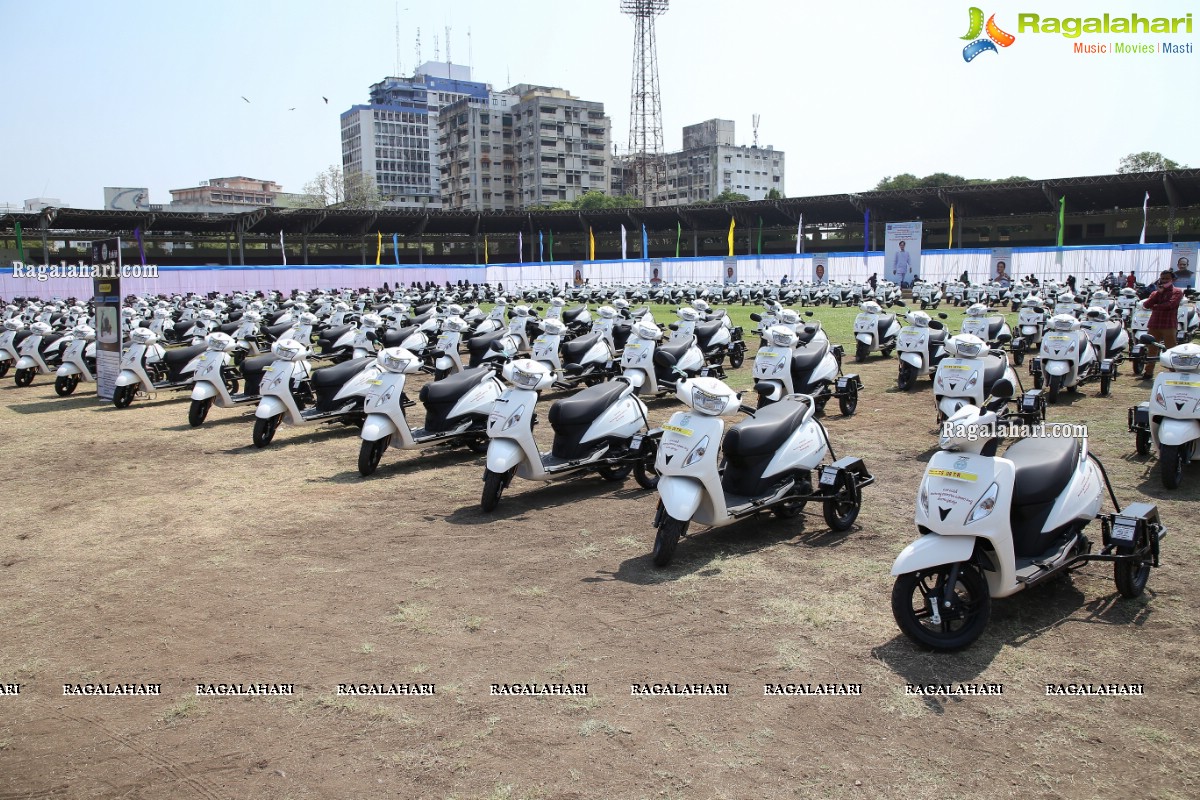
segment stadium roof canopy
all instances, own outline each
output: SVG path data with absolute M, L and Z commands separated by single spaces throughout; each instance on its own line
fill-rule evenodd
M 379 231 L 410 236 L 476 236 L 484 234 L 547 231 L 613 230 L 622 224 L 632 231 L 644 224 L 649 231 L 721 229 L 734 217 L 742 225 L 796 226 L 802 215 L 806 225 L 861 223 L 868 208 L 873 222 L 947 218 L 952 203 L 959 218 L 1056 214 L 1060 197 L 1066 197 L 1066 210 L 1073 214 L 1140 208 L 1148 192 L 1151 207 L 1178 208 L 1200 206 L 1200 168 L 1168 171 L 856 193 L 723 204 L 581 211 L 476 211 L 409 209 L 352 210 L 263 208 L 235 214 L 95 210 L 51 207 L 39 212 L 16 212 L 0 216 L 0 230 L 12 231 L 18 221 L 24 230 L 128 232 L 140 227 L 143 232 L 204 233 L 311 234 L 360 236 Z

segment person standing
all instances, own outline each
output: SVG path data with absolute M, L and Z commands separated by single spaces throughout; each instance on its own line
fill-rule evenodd
M 895 254 L 893 264 L 893 270 L 898 284 L 901 288 L 905 288 L 905 281 L 911 267 L 910 254 L 907 252 L 905 240 L 898 241 L 899 250 Z
M 1142 303 L 1143 307 L 1152 311 L 1146 330 L 1156 341 L 1161 342 L 1169 349 L 1175 346 L 1177 342 L 1176 334 L 1178 323 L 1178 309 L 1183 297 L 1183 291 L 1174 285 L 1174 272 L 1165 269 L 1161 273 L 1154 292 Z M 1141 379 L 1151 381 L 1159 353 L 1158 345 L 1150 345 L 1148 362 Z
M 1125 280 L 1125 284 L 1126 288 L 1136 288 L 1136 278 L 1133 270 L 1131 270 Z

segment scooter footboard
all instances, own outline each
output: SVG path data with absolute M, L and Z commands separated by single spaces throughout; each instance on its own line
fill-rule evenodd
M 658 491 L 665 510 L 673 518 L 679 520 L 691 520 L 699 508 L 704 495 L 704 487 L 699 481 L 681 476 L 663 475 L 659 480 Z
M 903 575 L 943 565 L 964 562 L 970 559 L 975 549 L 976 538 L 972 536 L 945 536 L 930 532 L 906 546 L 896 559 L 890 572 L 894 576 Z

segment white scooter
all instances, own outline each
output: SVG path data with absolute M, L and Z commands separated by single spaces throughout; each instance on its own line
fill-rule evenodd
M 281 421 L 296 426 L 319 422 L 358 425 L 366 418 L 363 412 L 363 397 L 380 371 L 373 358 L 360 358 L 313 371 L 307 358 L 312 354 L 302 342 L 283 338 L 271 346 L 275 360 L 266 369 L 259 388 L 260 399 L 255 414 L 256 418 L 252 438 L 253 445 L 262 449 L 271 442 Z
M 856 317 L 853 328 L 856 341 L 855 358 L 857 362 L 865 362 L 872 352 L 879 350 L 886 359 L 890 356 L 896 345 L 896 341 L 901 327 L 894 314 L 884 314 L 881 306 L 876 301 L 868 301 L 860 304 L 860 312 Z
M 131 345 L 121 356 L 121 371 L 116 379 L 112 402 L 116 408 L 127 408 L 139 392 L 146 398 L 162 389 L 182 389 L 190 385 L 197 358 L 206 348 L 205 344 L 168 350 L 158 343 L 158 337 L 150 329 L 138 327 L 130 332 Z
M 218 332 L 208 336 L 206 351 L 197 357 L 193 376 L 193 386 L 188 415 L 189 424 L 194 428 L 202 425 L 214 404 L 221 408 L 229 408 L 259 400 L 258 387 L 266 367 L 273 362 L 275 356 L 268 354 L 244 358 L 239 367 L 237 360 L 240 344 L 230 335 Z
M 759 396 L 758 405 L 760 409 L 789 395 L 798 393 L 812 395 L 817 413 L 821 413 L 830 399 L 837 398 L 842 416 L 850 416 L 856 411 L 859 391 L 864 387 L 857 374 L 841 374 L 842 351 L 840 346 L 831 347 L 828 339 L 817 323 L 806 325 L 799 334 L 793 327 L 782 324 L 776 325 L 766 331 L 767 345 L 758 349 L 754 364 L 754 390 Z
M 1115 362 L 1110 359 L 1102 360 L 1089 335 L 1078 318 L 1064 314 L 1056 314 L 1048 321 L 1039 356 L 1030 361 L 1030 372 L 1033 377 L 1035 389 L 1045 386 L 1048 403 L 1056 403 L 1063 388 L 1076 393 L 1085 382 L 1099 379 L 1101 383 L 1101 394 L 1107 394 L 1111 380 L 1115 375 Z
M 724 376 L 720 366 L 707 367 L 703 355 L 695 343 L 694 338 L 674 344 L 660 344 L 663 333 L 657 326 L 643 319 L 635 324 L 623 351 L 621 363 L 623 377 L 631 383 L 638 395 L 660 395 L 675 391 L 675 385 L 680 377 L 695 377 L 707 368 L 712 375 Z
M 38 320 L 29 325 L 30 335 L 23 340 L 17 348 L 19 356 L 15 366 L 14 381 L 17 387 L 30 386 L 37 374 L 54 374 L 60 364 L 69 339 L 64 333 L 54 331 L 49 323 Z
M 1129 336 L 1132 343 L 1129 354 L 1133 373 L 1140 376 L 1144 372 L 1144 368 L 1149 359 L 1147 345 L 1141 341 L 1142 337 L 1148 333 L 1149 322 L 1152 315 L 1152 311 L 1141 306 L 1140 301 L 1129 316 Z
M 487 425 L 488 447 L 481 506 L 486 513 L 494 510 L 514 475 L 528 480 L 549 481 L 580 473 L 595 472 L 607 481 L 622 481 L 633 471 L 640 486 L 651 490 L 658 484 L 654 464 L 657 439 L 662 431 L 650 431 L 646 406 L 636 395 L 634 386 L 623 377 L 587 388 L 552 405 L 547 416 L 555 434 L 551 452 L 541 453 L 533 436 L 539 392 L 552 386 L 554 376 L 544 364 L 530 359 L 520 359 L 503 365 L 503 375 L 511 385 L 495 402 Z
M 424 385 L 418 396 L 426 411 L 424 428 L 411 429 L 404 410 L 415 405 L 404 393 L 407 376 L 420 372 L 423 367 L 421 358 L 409 351 L 397 347 L 384 349 L 377 356 L 378 376 L 368 382 L 363 409 L 367 416 L 362 428 L 358 467 L 361 475 L 368 476 L 376 470 L 383 454 L 389 447 L 402 450 L 417 449 L 436 444 L 456 445 L 464 444 L 474 452 L 481 453 L 488 449 L 487 422 L 494 403 L 501 395 L 504 387 L 497 378 L 495 366 L 479 367 Z
M 61 365 L 57 368 L 55 384 L 55 390 L 58 395 L 64 397 L 73 394 L 81 380 L 95 384 L 96 362 L 96 331 L 88 325 L 80 323 L 72 329 L 70 340 L 63 354 Z
M 469 325 L 465 319 L 458 315 L 448 317 L 442 322 L 439 334 L 431 354 L 433 362 L 433 373 L 436 380 L 442 380 L 451 375 L 455 375 L 464 371 L 460 348 L 463 335 L 469 330 Z
M 904 391 L 914 388 L 919 378 L 934 375 L 939 364 L 946 355 L 944 345 L 948 334 L 940 321 L 933 320 L 923 311 L 910 311 L 905 316 L 906 324 L 900 331 L 897 341 L 898 363 L 897 388 Z
M 679 541 L 693 521 L 716 528 L 769 510 L 782 518 L 795 518 L 809 501 L 823 502 L 825 522 L 835 531 L 849 531 L 861 508 L 861 489 L 874 481 L 860 458 L 846 457 L 822 467 L 826 454 L 835 459 L 826 430 L 814 416 L 815 404 L 810 395 L 792 394 L 756 411 L 741 404 L 741 396 L 718 379 L 704 377 L 680 381 L 675 395 L 691 410 L 676 412 L 664 427 L 655 467 L 659 477 L 660 502 L 654 523 L 657 531 L 652 556 L 655 566 L 669 565 Z M 722 417 L 740 412 L 750 415 L 725 432 Z
M 561 389 L 572 389 L 581 384 L 594 385 L 615 376 L 614 354 L 608 342 L 598 334 L 562 341 L 569 333 L 567 325 L 557 318 L 547 318 L 541 322 L 542 333 L 533 342 L 530 358 L 546 365 L 555 376 L 553 387 Z
M 1185 343 L 1169 349 L 1163 348 L 1158 360 L 1163 370 L 1156 376 L 1149 400 L 1129 409 L 1129 428 L 1136 433 L 1136 452 L 1144 456 L 1157 449 L 1163 486 L 1167 489 L 1177 489 L 1182 482 L 1185 465 L 1194 460 L 1200 440 L 1200 345 Z M 1142 344 L 1156 344 L 1150 334 L 1143 334 Z
M 946 339 L 944 346 L 947 354 L 938 366 L 934 380 L 934 397 L 940 424 L 967 405 L 980 406 L 991 393 L 997 382 L 1003 380 L 1019 386 L 1019 379 L 1002 350 L 992 350 L 978 337 L 967 334 L 960 334 Z M 1044 419 L 1045 403 L 1038 388 L 1025 393 L 1021 400 L 1020 411 L 1033 423 L 1035 418 Z
M 1138 597 L 1144 590 L 1151 567 L 1159 564 L 1159 543 L 1167 534 L 1154 504 L 1136 503 L 1120 508 L 1101 464 L 1088 452 L 1087 439 L 1038 437 L 1019 440 L 998 457 L 997 416 L 991 401 L 982 409 L 968 405 L 952 417 L 939 442 L 941 449 L 930 460 L 917 494 L 916 525 L 923 535 L 901 552 L 890 571 L 896 578 L 892 594 L 892 612 L 902 633 L 924 646 L 942 651 L 964 648 L 979 638 L 988 621 L 992 598 L 1005 598 L 1089 561 L 1113 561 L 1116 588 L 1123 597 Z M 1084 528 L 1097 517 L 1101 520 L 1103 549 L 1095 555 Z M 1100 514 L 1103 488 L 1107 484 L 1116 512 Z M 1000 405 L 1013 390 L 1011 382 L 995 386 Z
M 1001 337 L 1005 337 L 1004 341 L 1009 342 L 1012 338 L 1011 332 L 1004 317 L 1000 315 L 989 315 L 990 308 L 980 302 L 969 306 L 961 325 L 960 333 L 976 336 L 985 342 L 992 348 L 997 347 Z
M 1046 322 L 1046 313 L 1040 299 L 1036 296 L 1031 295 L 1022 300 L 1019 308 L 1018 323 L 1018 333 L 1011 342 L 1010 349 L 1013 355 L 1013 363 L 1017 366 L 1023 365 L 1026 352 L 1037 352 L 1040 348 Z
M 3 331 L 0 335 L 0 378 L 4 377 L 8 372 L 20 359 L 19 345 L 32 334 L 25 323 L 19 316 L 14 315 L 4 320 Z

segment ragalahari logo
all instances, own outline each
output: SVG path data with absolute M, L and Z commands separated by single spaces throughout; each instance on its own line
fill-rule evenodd
M 968 33 L 961 38 L 965 40 L 972 40 L 963 50 L 964 61 L 969 62 L 982 53 L 989 51 L 998 53 L 997 46 L 1007 47 L 1013 44 L 1015 40 L 1014 36 L 1002 30 L 995 24 L 995 14 L 989 16 L 985 26 L 983 10 L 972 6 L 969 10 L 970 24 Z M 986 31 L 987 38 L 980 38 L 980 34 Z

